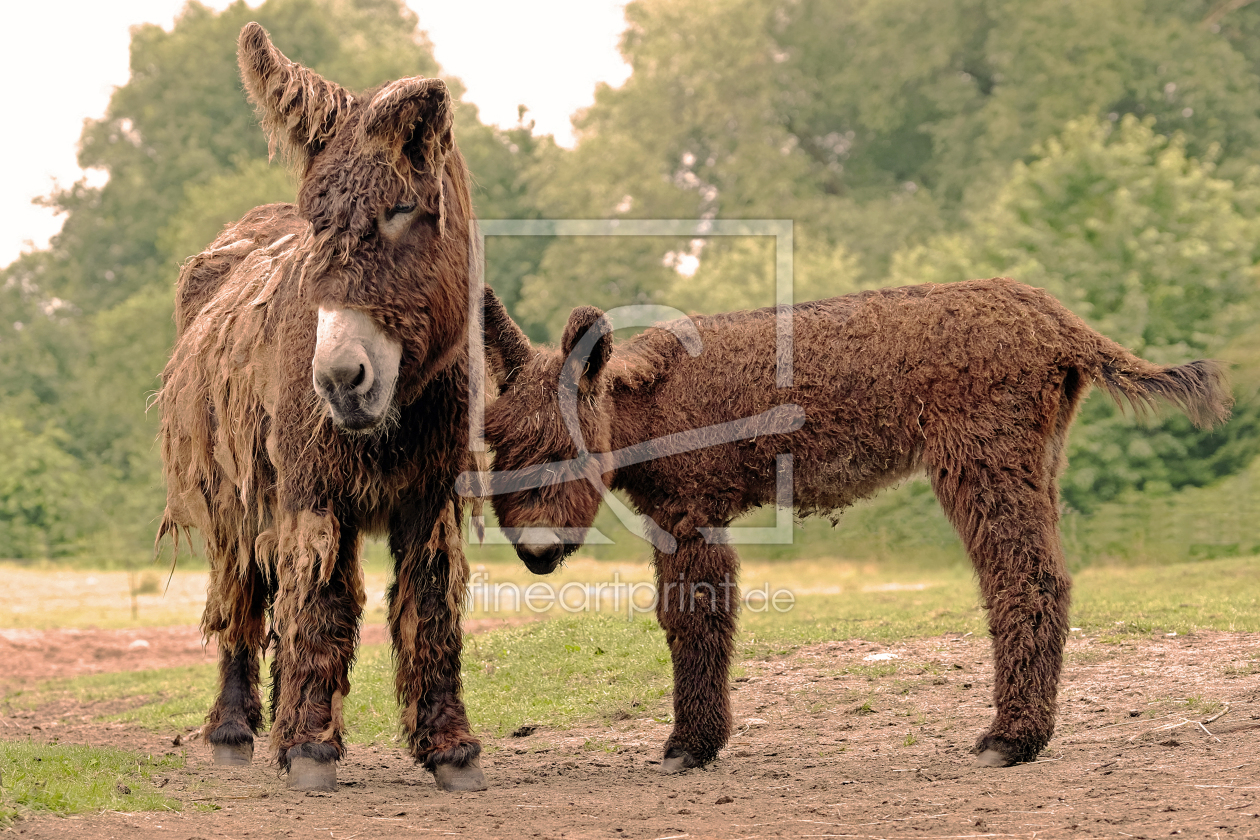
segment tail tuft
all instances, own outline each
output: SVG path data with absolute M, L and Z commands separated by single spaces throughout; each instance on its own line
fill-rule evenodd
M 1101 383 L 1117 402 L 1126 401 L 1139 413 L 1154 409 L 1158 400 L 1168 401 L 1182 410 L 1197 427 L 1209 429 L 1229 419 L 1233 399 L 1224 370 L 1218 362 L 1210 360 L 1198 360 L 1183 365 L 1135 370 L 1114 362 L 1104 364 L 1101 371 Z

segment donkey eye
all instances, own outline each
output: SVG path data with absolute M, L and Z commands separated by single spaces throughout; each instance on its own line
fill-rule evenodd
M 393 216 L 398 215 L 408 214 L 414 211 L 417 205 L 414 203 L 400 203 L 395 205 L 387 212 L 387 216 L 392 218 Z

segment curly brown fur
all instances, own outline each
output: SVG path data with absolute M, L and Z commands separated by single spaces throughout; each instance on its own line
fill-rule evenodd
M 1227 419 L 1231 400 L 1221 368 L 1208 360 L 1167 368 L 1144 361 L 1095 331 L 1044 292 L 1004 278 L 883 290 L 797 305 L 794 309 L 794 374 L 790 388 L 776 388 L 776 315 L 773 309 L 694 317 L 704 350 L 692 358 L 670 331 L 656 327 L 614 348 L 601 312 L 585 306 L 574 310 L 560 349 L 535 352 L 521 333 L 505 326 L 502 305 L 488 295 L 486 323 L 501 394 L 486 414 L 486 437 L 495 452 L 495 468 L 534 476 L 554 462 L 568 462 L 569 478 L 595 463 L 604 476 L 506 491 L 493 499 L 503 527 L 586 529 L 595 517 L 604 484 L 627 493 L 634 506 L 677 540 L 676 553 L 656 552 L 660 619 L 674 659 L 676 724 L 666 746 L 666 763 L 682 768 L 711 761 L 728 737 L 730 714 L 726 683 L 738 601 L 712 598 L 699 608 L 665 600 L 669 589 L 707 592 L 734 579 L 738 560 L 732 548 L 701 539 L 699 528 L 722 528 L 749 509 L 776 502 L 776 455 L 793 455 L 794 505 L 799 514 L 831 514 L 897 481 L 924 470 L 974 563 L 989 619 L 995 656 L 994 721 L 976 748 L 996 764 L 1032 760 L 1052 735 L 1071 585 L 1058 536 L 1057 480 L 1069 425 L 1089 384 L 1096 383 L 1140 410 L 1158 399 L 1172 402 L 1203 427 Z M 631 446 L 704 427 L 757 416 L 788 403 L 804 409 L 800 430 L 785 433 L 758 419 L 748 436 L 642 462 L 617 461 Z M 592 456 L 582 458 L 557 405 L 566 380 L 579 408 L 577 425 Z M 569 358 L 581 334 L 594 324 L 602 334 L 576 381 Z M 542 548 L 518 545 L 518 552 L 534 568 Z M 553 567 L 560 555 L 553 544 L 545 558 Z
M 400 692 L 411 704 L 402 721 L 418 762 L 455 747 L 476 753 L 459 693 L 460 597 L 431 598 L 429 579 L 464 580 L 456 477 L 468 462 L 466 329 L 471 207 L 468 173 L 450 135 L 451 98 L 437 79 L 406 79 L 363 94 L 352 94 L 281 55 L 256 23 L 242 30 L 238 51 L 244 82 L 269 134 L 296 163 L 302 178 L 299 203 L 255 208 L 184 265 L 176 293 L 177 340 L 159 392 L 167 502 L 158 538 L 195 527 L 203 534 L 211 572 L 202 630 L 220 643 L 221 690 L 211 714 L 212 740 L 251 737 L 261 723 L 257 657 L 267 643 L 266 616 L 271 613 L 273 751 L 285 768 L 293 756 L 338 757 L 344 753 L 342 710 L 364 602 L 359 549 L 362 535 L 388 533 L 399 579 L 410 581 L 391 605 Z M 311 382 L 319 306 L 363 312 L 402 348 L 392 403 L 375 429 L 358 432 L 338 427 Z M 400 626 L 418 608 L 425 620 Z

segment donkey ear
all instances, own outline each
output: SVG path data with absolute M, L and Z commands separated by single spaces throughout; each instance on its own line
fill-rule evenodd
M 304 174 L 312 158 L 325 146 L 348 114 L 353 98 L 346 89 L 324 79 L 313 71 L 289 60 L 273 45 L 267 32 L 255 21 L 242 28 L 238 42 L 238 63 L 245 88 L 256 107 L 269 140 L 269 152 L 273 157 L 278 146 L 300 175 Z
M 528 362 L 533 352 L 529 340 L 510 317 L 502 303 L 490 287 L 486 286 L 484 291 L 483 332 L 491 372 L 496 381 L 500 393 L 515 380 L 518 373 Z
M 561 349 L 567 364 L 584 365 L 584 370 L 578 378 L 578 384 L 584 390 L 591 388 L 598 379 L 612 353 L 612 325 L 603 311 L 593 306 L 582 306 L 574 309 L 571 313 L 562 336 Z
M 448 90 L 443 80 L 423 77 L 408 77 L 391 82 L 378 91 L 367 106 L 359 128 L 361 140 L 367 146 L 374 145 L 385 150 L 393 161 L 405 153 L 416 171 L 440 175 L 447 155 L 453 146 L 452 126 L 453 120 L 453 104 Z

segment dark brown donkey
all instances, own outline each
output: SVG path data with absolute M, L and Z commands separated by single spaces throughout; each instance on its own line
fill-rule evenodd
M 202 629 L 219 644 L 221 686 L 205 730 L 217 762 L 248 763 L 262 718 L 258 656 L 273 645 L 271 749 L 295 789 L 334 788 L 337 761 L 345 752 L 342 715 L 365 597 L 359 549 L 365 533 L 387 533 L 395 571 L 388 595 L 398 697 L 410 750 L 445 789 L 484 789 L 478 742 L 470 733 L 460 691 L 460 608 L 468 572 L 461 541 L 461 502 L 453 487 L 467 456 L 467 323 L 471 206 L 468 172 L 451 136 L 452 102 L 441 80 L 409 77 L 357 95 L 284 58 L 258 24 L 248 24 L 239 35 L 238 55 L 243 80 L 273 144 L 284 151 L 301 177 L 299 202 L 256 208 L 183 266 L 176 296 L 177 341 L 160 392 L 167 504 L 158 539 L 194 527 L 203 534 L 211 575 Z
M 657 614 L 673 656 L 675 726 L 665 746 L 665 773 L 708 763 L 724 745 L 732 725 L 727 679 L 736 625 L 736 553 L 718 531 L 751 508 L 776 502 L 777 455 L 793 456 L 793 505 L 802 514 L 836 511 L 908 475 L 924 472 L 974 562 L 988 616 L 995 658 L 994 721 L 974 747 L 984 764 L 1004 765 L 1031 760 L 1047 745 L 1054 727 L 1057 687 L 1067 632 L 1070 582 L 1059 540 L 1056 484 L 1069 425 L 1091 383 L 1142 409 L 1159 397 L 1174 403 L 1202 427 L 1226 420 L 1231 401 L 1220 367 L 1205 360 L 1168 368 L 1144 361 L 1094 331 L 1045 292 L 1003 278 L 882 290 L 794 306 L 794 369 L 789 388 L 776 388 L 776 312 L 772 309 L 697 317 L 662 325 L 614 347 L 608 317 L 590 306 L 573 310 L 559 350 L 534 351 L 492 294 L 486 300 L 485 339 L 502 394 L 486 413 L 486 437 L 495 452 L 494 509 L 531 571 L 548 573 L 581 542 L 595 515 L 605 486 L 622 491 L 665 535 L 656 539 Z

